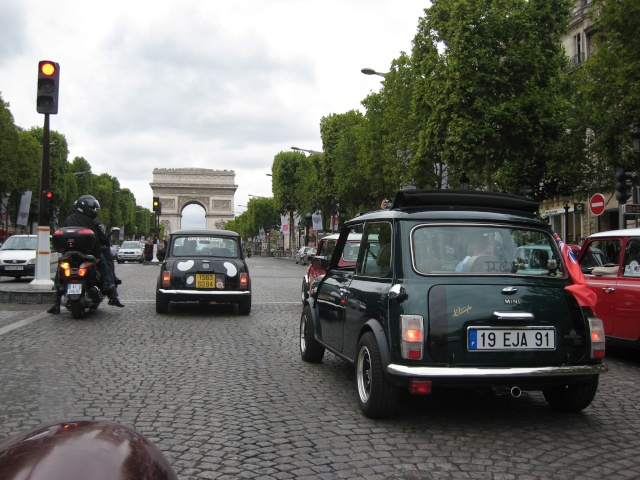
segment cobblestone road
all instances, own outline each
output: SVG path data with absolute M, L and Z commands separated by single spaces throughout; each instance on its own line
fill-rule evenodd
M 290 478 L 409 479 L 507 479 L 640 478 L 640 413 L 638 406 L 640 360 L 636 352 L 609 356 L 610 373 L 601 377 L 601 386 L 594 403 L 581 414 L 563 414 L 550 409 L 541 395 L 525 393 L 518 400 L 507 396 L 478 396 L 465 391 L 404 399 L 397 416 L 379 422 L 361 415 L 354 390 L 353 368 L 328 354 L 320 365 L 302 363 L 298 350 L 299 291 L 303 269 L 290 260 L 254 257 L 250 261 L 254 292 L 251 316 L 237 316 L 233 308 L 184 305 L 164 315 L 155 314 L 154 291 L 157 266 L 130 264 L 117 266 L 125 284 L 120 295 L 127 308 L 119 309 L 105 305 L 82 321 L 73 320 L 68 311 L 56 317 L 43 313 L 47 306 L 0 305 L 0 439 L 49 421 L 92 418 L 118 421 L 145 434 L 166 454 L 180 479 Z

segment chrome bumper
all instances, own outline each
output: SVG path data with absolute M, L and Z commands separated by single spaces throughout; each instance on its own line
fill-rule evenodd
M 252 291 L 246 290 L 237 291 L 223 290 L 212 291 L 198 290 L 172 290 L 160 289 L 157 291 L 161 294 L 172 295 L 182 295 L 189 296 L 187 295 L 200 296 L 232 296 L 236 295 L 243 296 L 250 296 Z
M 404 377 L 416 377 L 485 378 L 541 377 L 583 375 L 594 375 L 606 373 L 609 367 L 604 363 L 601 364 L 591 365 L 564 366 L 503 368 L 491 367 L 484 368 L 446 367 L 414 367 L 402 365 L 390 364 L 387 368 L 387 372 L 393 375 Z

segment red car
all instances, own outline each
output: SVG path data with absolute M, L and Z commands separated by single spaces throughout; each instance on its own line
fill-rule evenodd
M 640 348 L 640 228 L 595 233 L 587 238 L 580 251 L 578 260 L 588 285 L 597 295 L 596 313 L 604 324 L 606 338 L 609 343 Z
M 323 269 L 319 268 L 319 259 L 330 259 L 340 234 L 333 234 L 322 238 L 318 243 L 316 256 L 310 259 L 308 268 L 303 278 L 301 290 L 302 303 L 309 297 L 310 288 L 314 280 L 327 272 Z M 357 260 L 361 237 L 361 234 L 353 234 L 349 235 L 346 245 L 339 262 L 339 266 L 355 266 Z

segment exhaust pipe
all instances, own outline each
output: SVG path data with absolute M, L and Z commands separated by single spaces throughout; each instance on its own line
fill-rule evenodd
M 513 398 L 518 398 L 521 396 L 522 392 L 520 388 L 516 386 L 515 386 L 510 389 L 510 392 Z

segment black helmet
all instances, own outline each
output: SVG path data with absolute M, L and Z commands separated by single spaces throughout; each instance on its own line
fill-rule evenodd
M 93 219 L 97 217 L 97 210 L 100 209 L 100 205 L 98 201 L 92 196 L 88 195 L 82 195 L 76 202 L 75 206 L 75 210 L 86 215 Z

